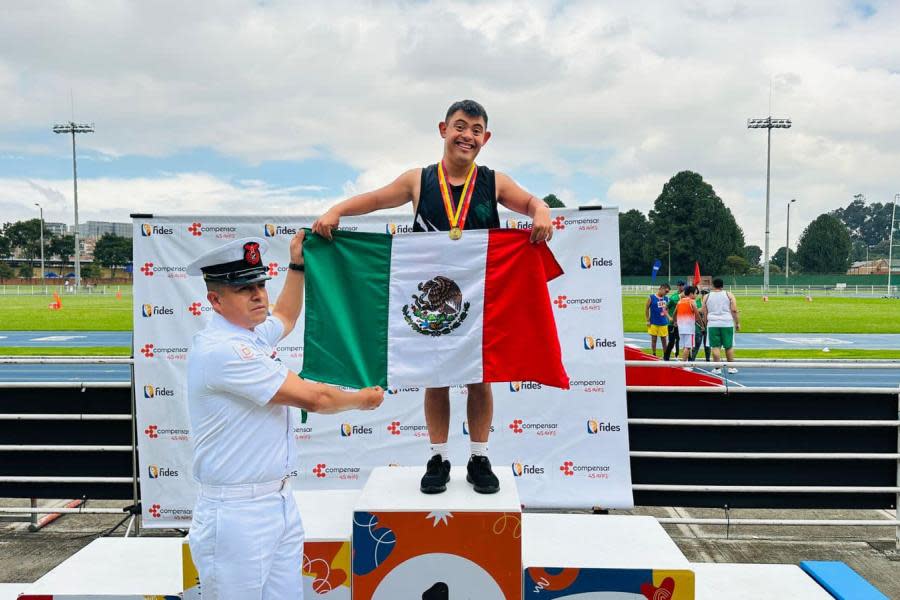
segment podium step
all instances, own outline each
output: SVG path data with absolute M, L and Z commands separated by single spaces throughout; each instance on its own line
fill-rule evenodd
M 132 598 L 141 600 L 149 596 L 172 598 L 181 598 L 183 587 L 180 553 L 183 538 L 101 538 L 94 541 L 26 588 L 20 600 L 74 599 L 114 597 L 118 599 Z
M 692 600 L 695 596 L 695 576 L 690 564 L 656 519 L 642 516 L 629 516 L 546 514 L 523 514 L 524 595 L 539 600 L 582 596 L 577 595 L 607 592 L 633 595 L 637 598 L 665 598 L 669 600 Z
M 819 585 L 798 566 L 780 564 L 691 563 L 696 577 L 696 600 L 719 600 L 726 598 L 733 600 L 833 600 L 832 596 Z
M 486 495 L 476 493 L 466 481 L 465 468 L 453 468 L 446 493 L 432 495 L 422 494 L 418 487 L 424 469 L 413 467 L 385 467 L 374 469 L 356 505 L 353 526 L 353 600 L 370 600 L 476 598 L 483 600 L 505 600 L 521 598 L 521 512 L 517 490 L 511 472 L 504 469 L 495 470 L 500 480 L 500 492 Z

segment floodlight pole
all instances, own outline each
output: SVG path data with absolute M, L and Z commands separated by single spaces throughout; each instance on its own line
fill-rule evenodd
M 774 128 L 790 128 L 792 124 L 790 119 L 774 119 L 770 116 L 766 118 L 752 119 L 747 119 L 747 128 L 763 128 L 767 129 L 767 161 L 766 184 L 765 240 L 764 249 L 764 274 L 763 291 L 764 295 L 768 295 L 769 281 L 769 244 L 770 222 L 769 214 L 770 212 L 770 178 L 771 156 L 771 130 Z
M 790 209 L 792 203 L 796 202 L 796 199 L 791 199 L 787 204 L 787 213 L 786 236 L 786 243 L 785 248 L 786 252 L 785 257 L 785 283 L 787 286 L 789 279 L 789 256 L 790 250 L 789 246 L 790 214 Z
M 45 274 L 44 249 L 44 245 L 43 230 L 44 228 L 43 211 L 42 207 L 40 203 L 35 203 L 35 205 L 39 207 L 40 213 L 40 247 L 41 269 L 41 273 L 42 285 L 44 284 Z
M 898 202 L 900 199 L 900 194 L 895 194 L 894 200 L 892 208 L 892 213 L 890 226 L 889 241 L 888 275 L 888 297 L 892 296 L 891 289 L 891 279 L 892 265 L 893 234 L 894 228 L 896 207 Z
M 94 128 L 93 124 L 77 124 L 70 121 L 66 123 L 54 125 L 53 132 L 58 134 L 65 133 L 70 133 L 72 138 L 73 180 L 74 206 L 74 213 L 75 223 L 74 227 L 75 275 L 75 283 L 74 290 L 77 294 L 81 282 L 80 265 L 80 242 L 78 210 L 77 177 L 76 146 L 76 142 L 75 137 L 76 133 L 94 133 Z

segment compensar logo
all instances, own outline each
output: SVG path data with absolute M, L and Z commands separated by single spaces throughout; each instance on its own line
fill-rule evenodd
M 588 419 L 586 422 L 586 427 L 588 435 L 596 435 L 602 433 L 613 433 L 621 431 L 621 426 L 619 425 L 593 419 Z
M 532 222 L 524 220 L 516 219 L 507 219 L 505 224 L 507 229 L 513 229 L 528 230 L 532 229 Z
M 604 337 L 584 336 L 583 341 L 583 350 L 593 350 L 611 348 L 617 348 L 617 341 L 608 339 Z
M 161 305 L 155 305 L 147 303 L 141 305 L 141 313 L 142 317 L 147 318 L 158 316 L 169 316 L 174 315 L 174 309 Z
M 462 421 L 462 431 L 464 436 L 469 436 L 469 429 L 467 420 Z M 494 433 L 495 429 L 493 425 L 491 425 L 490 428 L 490 433 Z
M 560 230 L 564 230 L 566 227 L 566 216 L 559 215 L 553 219 L 551 223 L 555 230 L 559 231 Z
M 168 467 L 151 464 L 152 465 L 148 465 L 148 475 L 150 479 L 177 477 L 179 476 L 179 471 Z
M 152 277 L 158 274 L 163 275 L 169 278 L 183 279 L 187 279 L 186 266 L 169 266 L 159 265 L 151 261 L 147 261 L 139 269 L 142 274 L 147 277 Z
M 509 383 L 509 388 L 510 392 L 516 393 L 526 391 L 541 390 L 543 386 L 539 383 L 528 381 L 513 381 Z
M 580 260 L 580 265 L 582 269 L 603 268 L 608 267 L 612 267 L 614 264 L 612 260 L 604 257 L 594 257 L 587 255 L 583 255 Z
M 304 347 L 299 345 L 280 345 L 276 347 L 276 352 L 283 356 L 290 358 L 302 358 L 303 356 Z
M 558 229 L 564 229 L 568 227 L 583 231 L 595 231 L 600 229 L 600 218 L 596 217 L 577 215 L 575 216 L 571 215 L 567 217 L 557 216 L 552 225 Z M 559 226 L 555 223 L 556 219 L 561 219 Z
M 571 460 L 566 460 L 558 467 L 563 477 L 582 477 L 590 479 L 608 479 L 612 468 L 608 465 L 592 464 L 577 463 Z
M 149 384 L 143 386 L 143 392 L 144 398 L 149 399 L 160 397 L 174 397 L 175 393 L 171 388 Z
M 579 389 L 584 392 L 589 393 L 605 393 L 606 380 L 594 379 L 591 380 L 570 380 L 570 389 L 573 390 Z
M 293 431 L 295 440 L 300 441 L 307 441 L 311 440 L 313 429 L 310 425 L 307 424 L 305 418 L 301 418 L 301 424 L 293 426 Z
M 151 359 L 160 358 L 168 360 L 185 360 L 187 357 L 188 347 L 170 347 L 158 346 L 152 343 L 146 343 L 139 349 L 139 353 L 146 358 Z
M 427 426 L 423 424 L 411 424 L 404 425 L 400 420 L 393 420 L 387 427 L 387 431 L 393 436 L 398 436 L 404 434 L 404 433 L 411 434 L 415 437 L 424 437 L 428 435 L 427 430 Z
M 511 466 L 514 477 L 523 477 L 531 475 L 536 476 L 545 474 L 544 468 L 537 465 L 528 464 L 517 462 L 513 462 Z
M 181 521 L 188 521 L 192 520 L 192 509 L 184 509 L 166 508 L 160 504 L 154 502 L 147 511 L 153 519 L 165 518 L 166 519 Z
M 294 235 L 298 232 L 296 228 L 280 225 L 265 223 L 263 229 L 264 237 L 274 237 L 282 235 Z
M 600 310 L 602 303 L 602 298 L 596 297 L 576 297 L 565 295 L 558 295 L 553 301 L 554 306 L 559 310 L 571 308 L 584 311 L 593 311 Z
M 150 237 L 154 235 L 174 235 L 174 229 L 160 225 L 154 225 L 145 223 L 141 225 L 141 233 L 142 237 Z
M 195 301 L 187 306 L 187 311 L 193 316 L 198 317 L 202 315 L 203 313 L 212 311 L 212 307 L 209 305 L 199 301 Z
M 201 222 L 193 222 L 187 226 L 187 231 L 194 237 L 200 237 L 204 235 L 212 235 L 217 239 L 234 239 L 236 236 L 236 227 L 225 225 L 208 225 L 204 226 Z
M 330 466 L 326 463 L 317 463 L 312 469 L 312 475 L 318 479 L 331 478 L 346 480 L 358 480 L 360 476 L 361 468 L 354 466 Z
M 374 432 L 373 428 L 364 426 L 349 424 L 351 423 L 342 423 L 340 429 L 341 437 L 364 436 L 372 435 Z
M 267 272 L 268 276 L 273 277 L 278 277 L 280 273 L 286 272 L 289 268 L 286 266 L 280 266 L 278 262 L 270 262 L 267 266 Z
M 404 224 L 387 223 L 385 229 L 387 234 L 392 235 L 408 233 L 412 233 L 414 229 L 413 226 Z
M 144 433 L 147 438 L 151 440 L 165 439 L 172 441 L 187 441 L 189 438 L 189 429 L 162 427 L 162 428 L 155 424 L 150 424 L 145 428 Z
M 388 387 L 386 391 L 390 395 L 396 395 L 402 393 L 413 393 L 421 391 L 419 387 Z
M 508 428 L 514 435 L 531 434 L 541 437 L 551 437 L 556 436 L 559 428 L 558 423 L 552 422 L 538 422 L 528 421 L 519 418 L 515 418 L 508 424 Z

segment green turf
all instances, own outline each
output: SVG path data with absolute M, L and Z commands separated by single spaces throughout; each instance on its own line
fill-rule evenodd
M 893 360 L 900 359 L 900 350 L 876 349 L 836 349 L 826 353 L 820 350 L 810 349 L 742 349 L 737 348 L 735 354 L 736 360 L 749 359 L 849 359 L 870 360 L 889 359 Z M 697 360 L 705 360 L 702 349 Z M 650 348 L 642 348 L 645 353 L 650 354 Z M 721 360 L 725 360 L 724 352 L 721 352 Z M 659 348 L 658 355 L 662 355 Z
M 742 332 L 749 333 L 900 333 L 900 301 L 887 299 L 869 298 L 815 298 L 809 303 L 802 297 L 777 297 L 764 303 L 760 297 L 738 296 L 737 301 Z M 644 309 L 647 298 L 628 296 L 623 298 L 623 313 L 626 332 L 646 331 Z
M 132 306 L 131 297 L 126 295 L 120 300 L 113 295 L 63 295 L 62 300 L 62 310 L 49 310 L 48 305 L 54 301 L 53 296 L 30 296 L 2 295 L 0 299 L 0 330 L 45 331 L 130 331 L 132 327 Z
M 131 355 L 131 348 L 118 346 L 80 347 L 4 347 L 0 346 L 0 356 L 114 356 L 118 357 L 123 356 L 127 357 Z

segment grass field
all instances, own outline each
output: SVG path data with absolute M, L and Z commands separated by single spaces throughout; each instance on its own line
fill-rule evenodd
M 746 333 L 900 333 L 900 301 L 874 298 L 815 298 L 811 303 L 800 297 L 778 297 L 766 302 L 757 297 L 738 297 L 738 305 L 741 316 L 742 331 Z M 62 310 L 54 311 L 48 309 L 52 296 L 11 296 L 0 296 L 0 330 L 67 331 L 130 331 L 132 327 L 132 309 L 130 295 L 118 300 L 113 296 L 64 296 Z M 637 332 L 645 330 L 644 307 L 647 298 L 628 296 L 623 298 L 623 310 L 625 331 Z
M 131 357 L 131 348 L 118 346 L 99 346 L 97 347 L 0 347 L 0 355 L 28 357 L 33 356 L 100 356 Z
M 771 298 L 767 303 L 758 297 L 737 297 L 742 332 L 747 333 L 900 333 L 900 301 L 896 300 L 872 298 L 815 298 L 811 303 L 800 297 L 789 297 Z M 646 330 L 644 311 L 646 297 L 623 297 L 623 304 L 625 332 L 638 332 Z

